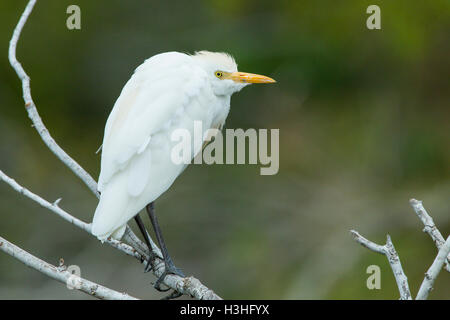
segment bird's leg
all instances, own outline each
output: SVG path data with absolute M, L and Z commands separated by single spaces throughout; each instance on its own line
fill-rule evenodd
M 145 228 L 144 224 L 138 213 L 135 217 L 135 220 L 139 228 L 140 232 L 141 232 L 148 247 L 149 251 L 149 256 L 146 267 L 145 266 L 144 272 L 148 272 L 152 269 L 152 265 L 156 257 L 156 256 L 153 252 L 148 233 Z
M 165 269 L 162 275 L 159 277 L 154 286 L 157 290 L 162 291 L 160 286 L 166 275 L 170 274 L 174 274 L 182 277 L 186 277 L 185 276 L 180 269 L 176 268 L 169 254 L 163 238 L 162 233 L 157 220 L 156 216 L 154 212 L 154 203 L 152 202 L 146 206 L 146 209 L 153 227 L 161 250 L 164 258 L 165 265 Z

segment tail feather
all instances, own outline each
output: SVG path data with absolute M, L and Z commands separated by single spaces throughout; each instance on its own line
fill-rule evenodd
M 107 188 L 104 189 L 101 195 L 100 200 L 94 215 L 91 232 L 100 240 L 103 241 L 111 236 L 116 239 L 120 239 L 124 233 L 127 221 L 132 217 L 127 214 L 128 204 L 129 201 L 127 193 L 120 190 L 115 190 L 114 184 L 110 184 Z

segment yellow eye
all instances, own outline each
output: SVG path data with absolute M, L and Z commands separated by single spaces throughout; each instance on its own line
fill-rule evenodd
M 219 71 L 216 71 L 215 74 L 216 77 L 220 79 L 221 78 L 223 77 L 223 72 Z

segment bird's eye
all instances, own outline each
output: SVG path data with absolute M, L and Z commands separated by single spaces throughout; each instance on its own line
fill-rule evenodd
M 216 71 L 215 74 L 216 77 L 220 79 L 221 77 L 222 79 L 223 73 L 220 71 Z

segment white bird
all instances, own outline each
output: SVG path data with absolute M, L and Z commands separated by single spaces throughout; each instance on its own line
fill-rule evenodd
M 175 52 L 169 52 L 156 55 L 148 59 L 136 69 L 130 80 L 126 83 L 107 120 L 102 147 L 101 168 L 98 185 L 101 195 L 92 223 L 92 233 L 102 241 L 109 237 L 120 239 L 123 235 L 128 221 L 134 217 L 151 251 L 147 233 L 138 214 L 146 206 L 165 260 L 167 273 L 183 274 L 173 264 L 169 256 L 153 211 L 153 202 L 168 189 L 177 177 L 185 168 L 187 164 L 176 164 L 171 159 L 171 149 L 176 144 L 171 138 L 172 132 L 177 129 L 186 129 L 193 135 L 194 121 L 201 121 L 204 132 L 211 128 L 222 128 L 229 112 L 231 95 L 251 83 L 271 83 L 276 81 L 268 77 L 237 71 L 237 65 L 229 54 L 200 51 L 193 55 Z M 201 150 L 192 148 L 191 159 Z M 147 271 L 152 267 L 149 262 Z

